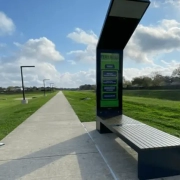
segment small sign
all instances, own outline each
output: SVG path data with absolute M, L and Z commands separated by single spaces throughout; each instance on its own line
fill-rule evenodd
M 105 68 L 108 69 L 114 69 L 115 68 L 114 64 L 105 64 Z
M 116 86 L 104 86 L 103 88 L 103 92 L 116 92 Z
M 117 77 L 117 71 L 103 71 L 103 77 Z
M 103 80 L 103 84 L 106 85 L 110 85 L 117 84 L 117 80 Z
M 119 62 L 120 54 L 118 53 L 101 53 L 100 58 L 101 56 L 101 95 L 100 106 L 103 107 L 117 107 L 119 106 L 118 95 L 118 84 Z
M 107 100 L 105 99 L 109 100 L 116 99 L 117 98 L 116 93 L 105 93 L 107 94 L 103 94 L 103 99 L 104 99 Z

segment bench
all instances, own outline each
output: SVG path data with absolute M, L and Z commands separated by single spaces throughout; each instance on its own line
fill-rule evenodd
M 109 133 L 113 132 L 119 137 L 127 144 L 138 153 L 138 177 L 140 180 L 156 178 L 172 176 L 176 175 L 180 175 L 180 138 L 171 135 L 149 126 L 126 116 L 122 115 L 123 116 L 119 116 L 111 118 L 107 118 L 97 117 L 96 125 L 98 130 L 102 133 Z

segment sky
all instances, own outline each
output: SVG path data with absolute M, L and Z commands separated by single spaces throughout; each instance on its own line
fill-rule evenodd
M 25 65 L 34 65 L 35 68 L 23 68 L 25 86 L 43 86 L 43 79 L 51 79 L 46 84 L 54 83 L 56 87 L 75 88 L 85 84 L 96 84 L 95 78 L 96 60 L 95 56 L 97 43 L 109 4 L 111 0 L 52 0 L 28 0 L 30 1 L 18 0 L 14 1 L 10 0 L 0 0 L 0 87 L 17 86 L 21 86 L 20 66 Z M 123 74 L 128 81 L 134 77 L 146 75 L 150 75 L 154 72 L 159 72 L 163 75 L 171 75 L 172 71 L 180 65 L 180 0 L 151 0 L 150 6 L 124 50 L 124 66 Z

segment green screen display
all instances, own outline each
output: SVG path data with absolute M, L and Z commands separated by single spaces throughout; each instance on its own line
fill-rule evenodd
M 102 53 L 100 54 L 101 62 L 101 97 L 100 106 L 103 107 L 117 107 L 119 106 L 118 95 L 118 83 L 119 65 L 119 54 L 117 53 Z

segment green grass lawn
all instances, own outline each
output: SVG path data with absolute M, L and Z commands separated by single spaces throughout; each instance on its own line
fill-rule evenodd
M 159 99 L 155 98 L 140 97 L 136 97 L 131 95 L 132 96 L 123 96 L 123 110 L 124 114 L 130 117 L 140 121 L 161 130 L 176 136 L 180 138 L 180 102 L 176 101 Z M 76 113 L 81 121 L 84 122 L 95 121 L 96 108 L 95 103 L 95 93 L 91 92 L 82 91 L 64 91 L 63 93 L 67 98 Z M 89 100 L 80 100 L 80 99 L 85 97 L 87 97 L 92 98 Z
M 48 96 L 44 97 L 42 91 L 41 93 L 37 92 L 38 93 L 28 93 L 26 94 L 26 98 L 35 97 L 37 98 L 34 98 L 30 99 L 28 104 L 23 105 L 22 103 L 21 105 L 21 100 L 16 100 L 14 99 L 21 98 L 22 98 L 22 94 L 13 94 L 7 95 L 1 94 L 0 97 L 0 140 L 4 138 L 7 135 L 14 129 L 31 115 L 37 110 L 44 104 L 52 98 L 56 93 L 56 92 L 51 93 L 47 93 L 47 95 Z
M 141 97 L 154 98 L 167 100 L 180 101 L 180 90 L 124 90 L 123 93 L 124 96 L 130 96 Z
M 95 114 L 96 110 L 95 103 L 95 93 L 94 93 L 91 91 L 63 91 L 64 94 L 70 103 L 76 113 L 81 121 L 83 122 L 87 122 L 94 121 L 95 119 Z M 81 100 L 81 98 L 86 98 L 84 97 L 92 98 L 88 100 Z

